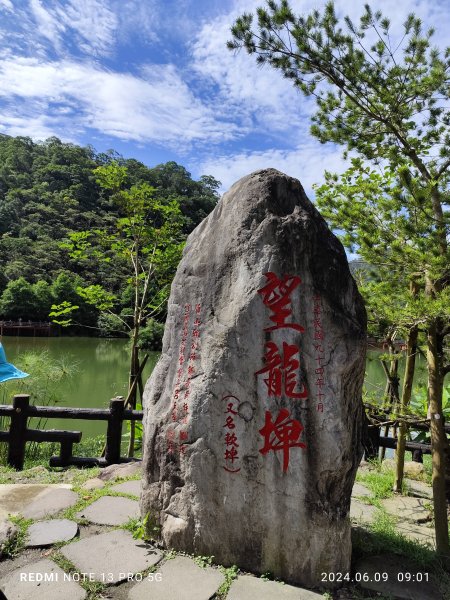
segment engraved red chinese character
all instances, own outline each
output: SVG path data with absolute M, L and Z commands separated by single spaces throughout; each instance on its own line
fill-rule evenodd
M 234 432 L 232 433 L 227 432 L 225 438 L 225 442 L 227 446 L 234 446 L 239 447 L 239 445 L 237 442 L 237 438 L 235 433 Z
M 300 390 L 295 391 L 297 384 L 297 371 L 301 362 L 294 357 L 299 354 L 299 349 L 297 345 L 283 342 L 283 356 L 279 351 L 277 345 L 271 341 L 265 344 L 267 349 L 264 358 L 266 364 L 263 368 L 256 372 L 256 375 L 264 373 L 268 373 L 268 377 L 264 381 L 268 388 L 268 395 L 279 397 L 284 393 L 287 397 L 294 398 L 306 398 L 308 394 L 303 383 Z
M 226 413 L 230 413 L 234 415 L 237 415 L 238 413 L 238 411 L 234 410 L 233 403 L 231 402 L 227 404 L 227 408 Z
M 222 427 L 226 427 L 229 429 L 234 429 L 235 427 L 235 425 L 232 417 L 228 416 L 230 417 L 227 417 L 225 425 Z
M 233 463 L 238 457 L 238 453 L 235 447 L 231 447 L 230 449 L 226 449 L 225 452 L 224 457 L 226 461 L 230 460 Z
M 290 418 L 290 414 L 288 410 L 283 408 L 279 412 L 274 423 L 272 420 L 272 415 L 270 411 L 266 411 L 265 416 L 265 426 L 258 431 L 264 438 L 264 447 L 258 451 L 264 455 L 271 451 L 283 450 L 283 472 L 287 471 L 289 465 L 290 449 L 294 447 L 306 448 L 306 444 L 300 441 L 300 437 L 304 429 L 303 425 L 298 420 Z
M 282 281 L 272 271 L 265 274 L 268 281 L 266 285 L 257 292 L 262 295 L 263 302 L 274 314 L 270 316 L 270 320 L 276 324 L 271 327 L 265 328 L 265 331 L 270 331 L 282 328 L 290 328 L 304 333 L 304 329 L 301 325 L 293 323 L 286 323 L 286 319 L 291 315 L 292 311 L 290 308 L 287 308 L 291 303 L 290 295 L 301 282 L 300 277 L 294 276 L 284 275 Z
M 172 453 L 174 450 L 174 446 L 173 442 L 175 434 L 174 430 L 167 430 L 166 437 L 167 435 L 167 449 L 169 453 Z

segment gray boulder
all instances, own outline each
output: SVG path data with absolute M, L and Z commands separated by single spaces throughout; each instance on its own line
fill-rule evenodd
M 143 489 L 140 508 L 167 547 L 202 555 L 214 555 L 216 562 L 260 573 L 269 571 L 279 578 L 307 586 L 323 585 L 321 573 L 349 570 L 351 550 L 349 511 L 352 486 L 360 459 L 363 411 L 361 394 L 364 372 L 366 337 L 366 316 L 362 300 L 351 277 L 343 248 L 307 197 L 298 181 L 270 168 L 242 178 L 225 194 L 213 212 L 191 233 L 171 289 L 162 355 L 145 388 Z

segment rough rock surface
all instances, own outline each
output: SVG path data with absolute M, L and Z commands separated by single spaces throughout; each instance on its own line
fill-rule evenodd
M 114 480 L 120 478 L 125 478 L 134 475 L 140 471 L 142 466 L 142 461 L 136 460 L 131 462 L 111 465 L 102 469 L 97 478 L 104 481 Z
M 190 235 L 171 290 L 161 358 L 145 388 L 145 434 L 142 512 L 158 519 L 163 543 L 168 547 L 202 555 L 213 555 L 218 563 L 238 566 L 256 573 L 270 571 L 278 578 L 312 587 L 321 583 L 320 573 L 349 570 L 351 549 L 349 512 L 351 491 L 361 454 L 362 411 L 361 390 L 364 375 L 366 319 L 362 300 L 351 277 L 343 248 L 305 194 L 299 182 L 273 169 L 252 173 L 235 184 L 208 217 Z

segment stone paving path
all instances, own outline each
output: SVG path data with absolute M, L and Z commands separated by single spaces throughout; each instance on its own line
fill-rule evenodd
M 8 513 L 23 515 L 36 521 L 28 528 L 27 549 L 14 559 L 0 561 L 0 588 L 9 600 L 82 600 L 99 584 L 103 585 L 102 592 L 95 597 L 119 600 L 209 600 L 213 598 L 225 599 L 224 594 L 217 596 L 226 580 L 223 571 L 207 564 L 200 565 L 190 557 L 165 553 L 139 539 L 133 539 L 131 532 L 122 528 L 129 520 L 139 517 L 138 499 L 141 487 L 140 479 L 117 483 L 116 478 L 139 477 L 139 464 L 131 464 L 105 468 L 98 477 L 84 483 L 79 494 L 70 489 L 70 485 L 46 485 L 26 484 L 0 485 L 0 531 L 9 531 L 4 521 Z M 408 485 L 417 497 L 393 497 L 381 502 L 382 508 L 399 520 L 397 528 L 409 538 L 434 544 L 433 530 L 430 526 L 429 485 L 411 480 Z M 244 574 L 240 574 L 231 584 L 225 600 L 313 600 L 325 597 L 321 593 Z M 437 586 L 429 584 L 427 588 L 416 586 L 411 593 L 405 583 L 398 585 L 394 573 L 398 566 L 393 557 L 375 557 L 358 566 L 358 570 L 392 570 L 390 582 L 371 588 L 381 593 L 390 593 L 394 599 L 441 600 Z M 350 517 L 354 526 L 363 527 L 376 519 L 379 509 L 370 503 L 371 491 L 360 483 L 355 483 Z M 47 549 L 56 543 L 61 547 Z

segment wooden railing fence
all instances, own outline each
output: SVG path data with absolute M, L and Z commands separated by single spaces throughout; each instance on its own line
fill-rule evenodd
M 365 458 L 368 459 L 378 458 L 379 452 L 379 448 L 384 448 L 397 449 L 397 437 L 381 436 L 381 429 L 386 427 L 386 425 L 395 429 L 401 421 L 405 422 L 409 430 L 416 431 L 430 431 L 430 422 L 428 419 L 412 418 L 408 416 L 398 415 L 395 419 L 390 419 L 386 416 L 390 411 L 371 412 L 372 406 L 366 405 L 369 410 L 368 416 L 371 422 L 368 425 L 367 432 L 364 443 L 365 449 Z M 431 454 L 431 444 L 420 442 L 411 441 L 407 440 L 404 448 L 412 453 L 412 459 L 417 462 L 422 462 L 422 454 Z M 446 434 L 450 434 L 450 425 L 445 424 L 444 427 Z
M 85 466 L 104 466 L 120 462 L 127 462 L 127 458 L 121 458 L 122 425 L 124 420 L 137 421 L 142 421 L 143 412 L 135 410 L 125 410 L 125 402 L 122 396 L 115 398 L 110 401 L 109 409 L 77 408 L 41 406 L 30 405 L 30 395 L 16 395 L 13 400 L 13 404 L 8 406 L 0 406 L 0 417 L 10 417 L 10 424 L 9 431 L 0 431 L 0 442 L 6 442 L 8 446 L 7 463 L 19 471 L 23 468 L 25 456 L 25 447 L 27 442 L 57 442 L 61 444 L 59 456 L 50 457 L 50 466 L 66 466 L 70 465 Z M 35 417 L 49 419 L 53 418 L 64 419 L 99 420 L 107 421 L 106 443 L 104 457 L 81 457 L 73 456 L 73 444 L 80 442 L 83 433 L 79 431 L 28 429 L 28 419 Z

